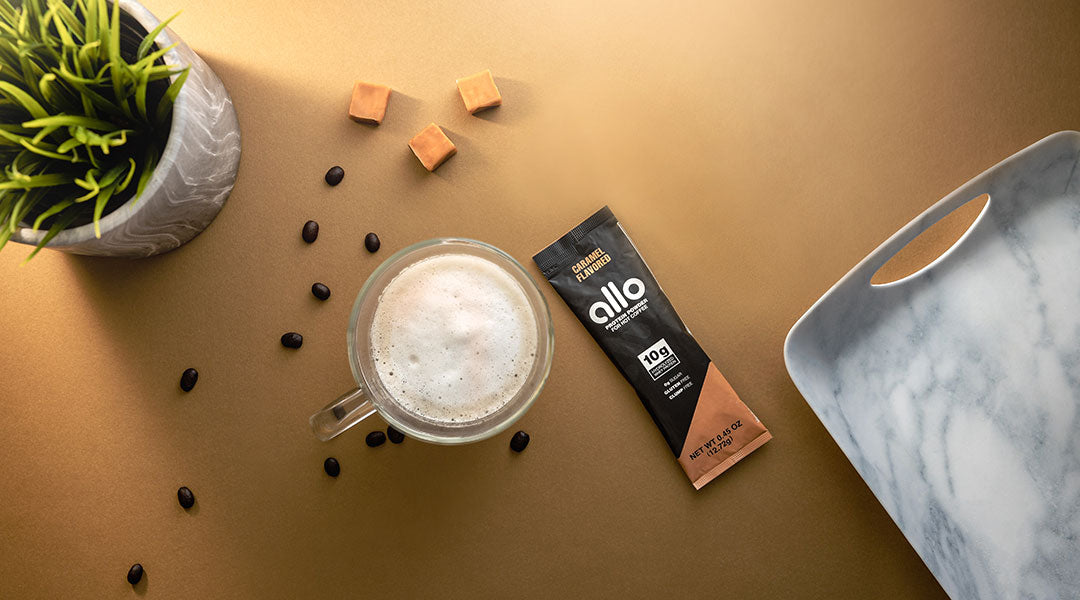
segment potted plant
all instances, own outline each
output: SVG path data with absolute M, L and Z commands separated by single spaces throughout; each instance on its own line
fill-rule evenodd
M 44 246 L 79 254 L 119 256 L 146 256 L 170 250 L 195 237 L 213 220 L 233 187 L 240 155 L 239 125 L 230 97 L 214 72 L 185 44 L 161 22 L 135 0 L 0 0 L 0 249 L 8 240 L 37 246 L 30 258 Z

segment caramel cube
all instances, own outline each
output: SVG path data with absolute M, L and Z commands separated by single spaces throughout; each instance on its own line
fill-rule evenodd
M 352 120 L 362 123 L 374 125 L 379 125 L 384 118 L 391 89 L 387 86 L 358 81 L 354 85 L 349 108 L 349 116 Z
M 449 158 L 456 153 L 456 147 L 437 124 L 431 123 L 413 138 L 409 143 L 410 148 L 423 165 L 429 171 L 433 171 Z
M 501 96 L 495 84 L 490 70 L 486 70 L 479 73 L 457 80 L 457 85 L 466 108 L 470 114 L 489 108 L 501 105 Z

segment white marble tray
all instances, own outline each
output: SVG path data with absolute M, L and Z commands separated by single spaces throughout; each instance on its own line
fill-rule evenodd
M 1080 598 L 1080 170 L 1080 132 L 1054 133 L 981 174 L 924 212 L 869 255 L 819 299 L 791 330 L 783 350 L 790 376 L 811 407 L 952 599 Z M 985 192 L 991 197 L 974 224 L 954 246 L 923 270 L 888 285 L 870 285 L 871 276 L 901 248 L 959 205 Z

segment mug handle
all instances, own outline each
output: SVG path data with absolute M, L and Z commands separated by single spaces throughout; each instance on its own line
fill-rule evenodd
M 340 397 L 310 417 L 311 428 L 320 441 L 327 441 L 335 437 L 362 420 L 370 416 L 376 412 L 374 405 L 366 399 L 361 389 L 358 387 Z

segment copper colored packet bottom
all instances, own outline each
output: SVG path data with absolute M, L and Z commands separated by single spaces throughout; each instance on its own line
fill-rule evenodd
M 540 270 L 633 387 L 696 489 L 700 488 L 772 438 L 770 433 L 738 396 L 683 323 L 640 254 L 609 208 L 605 206 L 571 231 L 533 257 Z

